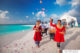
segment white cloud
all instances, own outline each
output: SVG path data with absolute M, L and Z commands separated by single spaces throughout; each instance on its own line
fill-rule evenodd
M 38 17 L 43 16 L 41 17 L 46 17 L 46 15 L 44 11 L 40 11 L 35 15 Z
M 76 17 L 80 17 L 80 0 L 73 0 L 69 3 L 72 5 L 72 10 L 69 10 L 67 13 L 71 15 Z
M 70 22 L 71 21 L 71 17 L 74 17 L 72 18 L 77 17 L 75 18 L 80 17 L 80 12 L 77 11 L 73 9 L 71 10 L 70 10 L 67 12 L 66 12 L 63 14 L 62 15 L 60 18 L 67 18 L 67 22 Z
M 0 10 L 0 18 L 9 18 L 6 16 L 8 13 L 8 11 L 4 11 Z
M 73 9 L 71 10 L 69 10 L 66 14 L 77 17 L 78 16 L 80 16 L 80 12 L 76 11 L 78 10 Z
M 0 10 L 1 13 L 3 11 L 1 10 Z
M 50 16 L 49 18 L 46 18 L 43 20 L 49 22 L 50 20 Z
M 80 5 L 80 0 L 73 0 L 69 3 L 73 6 L 72 7 L 79 5 Z
M 61 5 L 59 6 L 66 5 L 68 3 L 67 0 L 56 0 L 55 4 Z
M 55 24 L 57 20 L 60 19 L 60 16 L 56 14 L 51 14 L 51 17 L 54 21 Z M 49 18 L 49 20 L 50 20 L 50 19 Z
M 70 0 L 72 1 L 64 0 L 56 0 L 55 4 L 57 4 L 61 6 L 63 5 L 70 4 L 72 5 L 72 7 L 79 5 L 80 5 L 80 0 Z
M 65 13 L 63 14 L 67 14 L 75 17 L 80 17 L 80 0 L 72 0 L 70 3 L 72 7 L 72 9 Z
M 59 18 L 59 16 L 55 14 L 53 14 L 52 13 L 51 18 Z
M 29 16 L 26 16 L 26 18 L 29 18 Z
M 66 15 L 64 14 L 76 17 L 80 17 L 80 0 L 72 0 L 67 2 L 70 4 L 71 4 L 72 8 L 71 6 L 72 9 L 67 12 L 66 12 L 62 15 Z
M 40 20 L 39 16 L 37 19 L 38 20 Z
M 32 12 L 32 15 L 34 15 L 34 12 Z

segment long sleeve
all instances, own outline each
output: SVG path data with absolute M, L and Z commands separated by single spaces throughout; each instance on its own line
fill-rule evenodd
M 34 25 L 33 30 L 35 30 L 36 26 L 35 27 Z
M 63 30 L 65 33 L 65 27 L 63 25 Z
M 40 25 L 40 29 L 42 32 L 42 27 Z
M 50 25 L 54 27 L 56 27 L 56 25 L 54 23 L 53 25 L 51 21 L 50 24 Z

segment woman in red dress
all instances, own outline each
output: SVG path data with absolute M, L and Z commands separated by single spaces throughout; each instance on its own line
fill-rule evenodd
M 57 21 L 57 25 L 52 24 L 52 19 L 50 17 L 50 25 L 56 28 L 56 31 L 54 41 L 58 42 L 57 43 L 57 47 L 60 49 L 60 43 L 63 42 L 64 42 L 64 40 L 65 28 L 62 24 L 61 26 L 61 20 L 59 20 Z M 58 50 L 60 51 L 62 50 Z
M 41 36 L 42 27 L 40 25 L 40 21 L 37 21 L 35 27 L 34 25 L 33 30 L 35 30 L 34 39 L 36 46 L 39 47 L 40 42 L 42 38 L 41 39 L 42 34 Z

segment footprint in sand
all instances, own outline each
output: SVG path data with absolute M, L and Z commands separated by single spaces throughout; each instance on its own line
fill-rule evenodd
M 18 44 L 21 45 L 21 43 Z
M 31 52 L 34 53 L 36 53 L 36 51 Z
M 23 48 L 20 49 L 23 50 Z
M 24 47 L 26 44 L 27 43 L 23 43 Z
M 14 50 L 14 53 L 21 53 L 17 50 Z
M 41 50 L 44 51 L 46 49 L 44 48 Z
M 6 46 L 7 49 L 10 47 Z
M 19 45 L 16 43 L 13 45 L 16 47 Z
M 9 48 L 11 46 L 5 45 L 4 46 L 5 48 Z
M 32 53 L 36 53 L 35 48 L 37 47 L 33 47 L 32 45 Z
M 14 49 L 14 53 L 17 53 L 19 51 L 15 50 Z

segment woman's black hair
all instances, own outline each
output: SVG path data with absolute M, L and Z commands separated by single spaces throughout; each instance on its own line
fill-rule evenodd
M 36 22 L 40 22 L 38 19 Z
M 60 21 L 61 23 L 61 20 L 57 20 Z
M 53 23 L 53 18 L 52 21 Z

